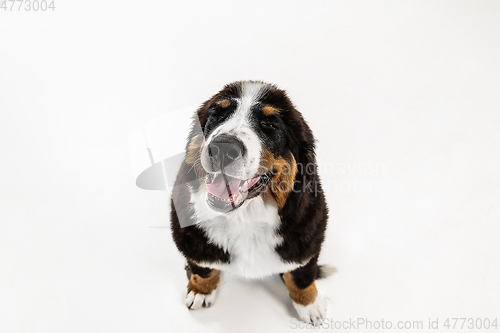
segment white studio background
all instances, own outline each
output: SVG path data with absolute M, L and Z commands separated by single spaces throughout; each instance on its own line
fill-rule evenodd
M 317 284 L 331 299 L 328 316 L 336 321 L 363 318 L 370 320 L 414 321 L 443 320 L 450 317 L 499 318 L 500 154 L 500 1 L 249 1 L 242 3 L 227 1 L 55 1 L 55 10 L 46 12 L 0 11 L 0 332 L 279 332 L 292 330 L 290 319 L 297 318 L 279 278 L 247 282 L 226 274 L 213 308 L 190 312 L 184 306 L 186 280 L 182 258 L 170 238 L 168 192 L 139 190 L 133 182 L 128 149 L 128 136 L 143 123 L 177 109 L 201 103 L 228 82 L 244 79 L 272 81 L 287 91 L 316 134 L 320 167 L 330 209 L 330 225 L 320 261 L 337 266 L 338 274 Z

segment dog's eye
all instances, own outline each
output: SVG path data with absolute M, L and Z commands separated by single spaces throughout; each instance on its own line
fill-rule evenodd
M 214 119 L 215 120 L 220 120 L 224 118 L 225 117 L 225 113 L 217 110 L 212 110 L 212 112 L 210 112 L 210 118 Z
M 216 120 L 223 120 L 221 119 L 225 118 L 225 115 L 223 114 L 215 114 L 211 116 Z
M 261 122 L 261 125 L 263 129 L 277 130 L 277 126 L 275 124 L 267 122 Z

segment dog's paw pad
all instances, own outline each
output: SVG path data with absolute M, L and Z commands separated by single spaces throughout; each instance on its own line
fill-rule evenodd
M 315 326 L 320 326 L 326 318 L 326 314 L 328 299 L 327 297 L 322 295 L 318 294 L 314 303 L 305 306 L 292 302 L 298 314 L 300 319 L 306 323 L 311 324 Z
M 191 291 L 187 294 L 186 299 L 186 306 L 191 310 L 195 310 L 199 309 L 203 307 L 209 307 L 214 303 L 216 291 L 215 289 L 212 293 L 207 295 L 203 294 L 196 294 Z

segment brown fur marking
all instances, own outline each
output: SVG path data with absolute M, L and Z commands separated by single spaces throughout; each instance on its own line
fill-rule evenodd
M 297 171 L 297 165 L 294 156 L 290 152 L 290 157 L 287 159 L 281 157 L 277 158 L 271 153 L 269 151 L 265 151 L 263 158 L 262 156 L 261 168 L 260 172 L 263 173 L 271 171 L 273 173 L 273 177 L 264 194 L 264 197 L 270 196 L 275 200 L 279 207 L 283 207 L 289 194 L 293 189 L 295 178 Z
M 291 300 L 296 303 L 305 306 L 314 303 L 318 293 L 314 282 L 310 285 L 304 289 L 300 289 L 295 285 L 292 274 L 289 272 L 283 274 L 283 279 L 289 292 Z
M 224 100 L 218 103 L 222 108 L 226 108 L 230 106 L 231 104 L 232 103 L 228 100 Z
M 187 294 L 191 291 L 196 294 L 202 294 L 206 295 L 210 294 L 217 288 L 220 278 L 220 271 L 214 269 L 210 274 L 208 278 L 203 278 L 196 274 L 191 275 L 190 281 L 187 286 Z
M 277 109 L 270 106 L 265 106 L 267 107 L 264 107 L 262 111 L 265 116 L 270 116 L 276 114 L 274 113 L 278 113 L 278 111 Z
M 193 165 L 198 159 L 200 155 L 202 147 L 203 147 L 203 134 L 199 133 L 192 138 L 189 143 L 186 154 L 186 162 L 189 164 Z

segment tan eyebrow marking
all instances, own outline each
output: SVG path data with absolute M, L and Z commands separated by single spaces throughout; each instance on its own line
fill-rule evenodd
M 270 106 L 265 106 L 262 111 L 265 116 L 270 116 L 275 114 L 279 112 L 279 110 Z
M 228 100 L 224 100 L 218 103 L 222 108 L 226 108 L 231 105 L 231 102 Z

